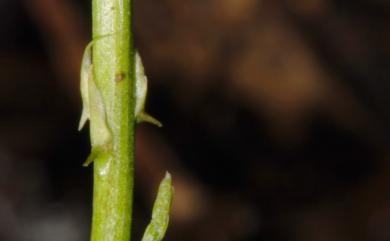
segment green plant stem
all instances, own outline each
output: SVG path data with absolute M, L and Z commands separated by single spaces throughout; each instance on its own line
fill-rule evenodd
M 130 241 L 133 193 L 134 159 L 134 113 L 135 103 L 133 93 L 135 80 L 134 55 L 131 21 L 132 5 L 131 0 L 92 0 L 93 34 L 94 40 L 100 36 L 111 35 L 102 39 L 93 44 L 93 77 L 102 93 L 108 125 L 112 133 L 112 144 L 109 151 L 112 156 L 109 161 L 102 159 L 95 160 L 94 167 L 93 214 L 91 237 L 92 241 Z

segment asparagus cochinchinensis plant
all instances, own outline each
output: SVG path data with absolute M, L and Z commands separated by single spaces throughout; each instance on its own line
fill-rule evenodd
M 94 173 L 93 211 L 91 237 L 91 241 L 130 241 L 131 229 L 134 176 L 134 144 L 135 124 L 145 121 L 161 127 L 161 122 L 144 112 L 144 106 L 147 94 L 147 81 L 141 59 L 133 45 L 132 22 L 132 0 L 92 0 L 93 27 L 93 39 L 87 46 L 84 53 L 81 66 L 81 92 L 83 103 L 83 109 L 79 127 L 80 130 L 89 119 L 91 146 L 91 152 L 84 165 L 94 164 Z M 146 228 L 142 241 L 160 241 L 164 236 L 168 225 L 173 189 L 170 173 L 166 174 L 160 185 L 153 209 L 151 222 Z

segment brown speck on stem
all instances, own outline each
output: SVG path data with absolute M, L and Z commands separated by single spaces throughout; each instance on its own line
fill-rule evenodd
M 123 80 L 125 77 L 125 73 L 121 72 L 119 74 L 118 72 L 115 76 L 115 80 L 114 78 L 115 82 L 119 82 Z

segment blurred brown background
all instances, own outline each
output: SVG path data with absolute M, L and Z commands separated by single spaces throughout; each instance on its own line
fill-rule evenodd
M 390 80 L 390 2 L 385 0 L 334 1 L 322 0 L 135 0 L 135 27 L 136 43 L 143 58 L 150 86 L 147 110 L 165 123 L 162 129 L 143 124 L 138 127 L 135 210 L 133 240 L 139 240 L 148 220 L 157 186 L 166 169 L 173 174 L 176 193 L 167 240 L 208 241 L 390 241 L 390 167 L 389 162 Z M 1 0 L 0 8 L 0 241 L 88 241 L 91 210 L 91 169 L 80 166 L 89 152 L 88 131 L 76 131 L 81 110 L 78 76 L 81 54 L 90 37 L 90 0 Z

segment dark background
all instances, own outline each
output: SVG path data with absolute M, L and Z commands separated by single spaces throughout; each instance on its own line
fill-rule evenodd
M 165 240 L 242 241 L 390 241 L 390 167 L 389 162 L 390 80 L 390 3 L 385 0 L 336 1 L 321 0 L 135 0 L 135 34 L 136 44 L 143 58 L 150 86 L 147 110 L 163 122 L 163 128 L 142 124 L 137 128 L 137 153 L 134 227 L 133 240 L 139 240 L 149 219 L 151 207 L 158 183 L 167 169 L 172 173 L 176 192 L 168 235 Z M 80 166 L 89 152 L 88 131 L 76 132 L 81 110 L 78 79 L 81 54 L 90 37 L 90 1 L 62 0 L 1 0 L 0 5 L 0 241 L 88 241 L 91 210 L 92 169 Z

